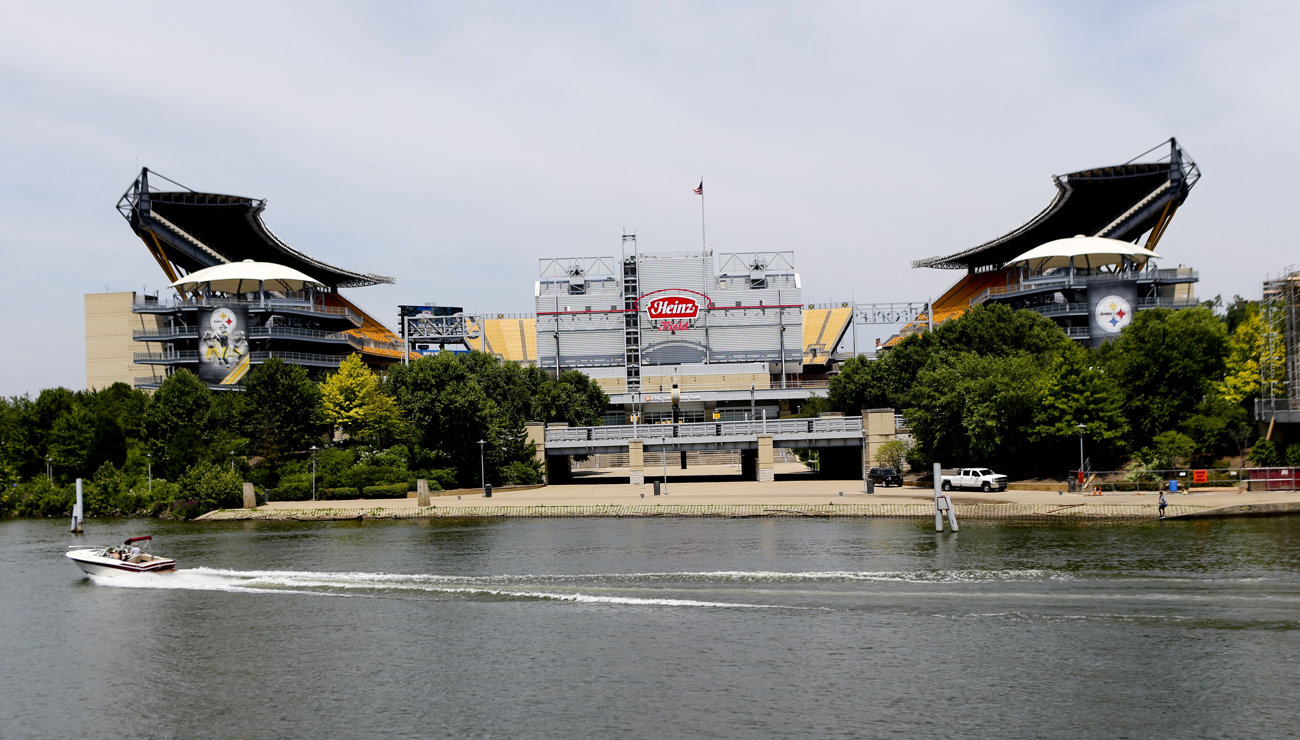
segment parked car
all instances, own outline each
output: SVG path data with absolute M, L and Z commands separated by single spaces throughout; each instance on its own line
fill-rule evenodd
M 963 468 L 954 474 L 941 474 L 941 488 L 946 491 L 954 488 L 961 489 L 979 489 L 985 491 L 1001 491 L 1006 489 L 1007 483 L 1007 476 L 995 473 L 991 470 L 986 468 Z
M 871 467 L 868 472 L 869 479 L 875 484 L 885 486 L 895 485 L 901 487 L 903 484 L 903 478 L 895 469 L 887 467 Z

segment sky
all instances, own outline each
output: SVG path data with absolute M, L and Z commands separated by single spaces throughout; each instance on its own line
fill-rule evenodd
M 922 301 L 942 294 L 961 273 L 910 267 L 911 260 L 962 250 L 1006 233 L 1034 217 L 1056 194 L 1050 176 L 1123 162 L 1175 136 L 1204 173 L 1161 241 L 1162 265 L 1199 268 L 1198 297 L 1259 297 L 1261 282 L 1300 262 L 1290 231 L 1300 169 L 1300 45 L 1294 44 L 1300 6 L 1281 2 L 722 2 L 410 2 L 36 3 L 0 0 L 0 339 L 10 350 L 0 366 L 0 396 L 15 396 L 55 386 L 85 388 L 84 294 L 107 291 L 166 292 L 167 280 L 114 206 L 144 166 L 195 190 L 268 199 L 264 222 L 286 243 L 331 265 L 396 277 L 396 284 L 344 291 L 361 307 L 393 327 L 399 303 L 458 305 L 473 311 L 530 312 L 540 258 L 618 255 L 623 232 L 635 233 L 642 252 L 686 252 L 706 246 L 718 252 L 794 250 L 805 301 Z M 705 181 L 704 230 L 695 185 Z

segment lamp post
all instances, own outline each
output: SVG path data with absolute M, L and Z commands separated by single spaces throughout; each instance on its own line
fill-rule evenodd
M 48 454 L 46 458 L 47 466 L 47 477 L 48 481 L 52 484 L 52 457 Z
M 234 464 L 235 454 L 233 450 L 230 453 L 230 470 L 233 474 L 234 470 Z
M 314 445 L 310 448 L 312 455 L 312 500 L 316 501 L 316 455 L 318 448 Z
M 1076 429 L 1078 430 L 1080 443 L 1080 459 L 1079 470 L 1081 474 L 1084 467 L 1083 433 L 1086 428 L 1086 424 L 1080 423 L 1076 425 Z
M 485 448 L 486 440 L 480 439 L 478 443 L 480 447 L 480 471 L 481 487 L 484 493 L 486 493 L 485 466 Z
M 151 496 L 152 491 L 152 452 L 146 454 L 147 461 L 148 475 L 148 489 Z

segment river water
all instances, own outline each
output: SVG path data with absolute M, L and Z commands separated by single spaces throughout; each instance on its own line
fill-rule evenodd
M 93 519 L 80 539 L 67 532 L 66 522 L 0 522 L 1 734 L 6 738 L 159 737 L 175 738 L 586 737 L 1295 737 L 1300 719 L 1300 517 L 1159 523 L 963 522 L 960 534 L 936 534 L 928 520 L 541 519 L 309 523 L 183 523 Z M 61 554 L 70 543 L 110 544 L 143 532 L 155 534 L 154 550 L 179 560 L 175 573 L 89 579 Z

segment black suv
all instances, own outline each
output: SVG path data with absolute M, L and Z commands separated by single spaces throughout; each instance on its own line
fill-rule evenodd
M 903 484 L 903 478 L 894 468 L 884 468 L 872 467 L 868 473 L 869 478 L 874 484 L 885 486 L 895 485 L 901 487 Z

